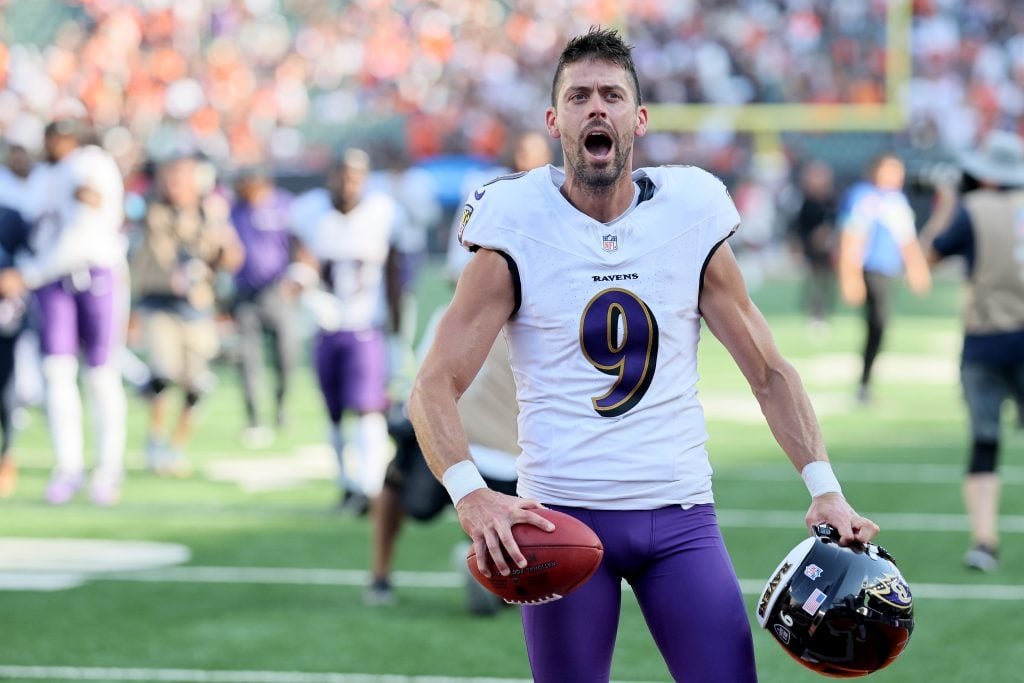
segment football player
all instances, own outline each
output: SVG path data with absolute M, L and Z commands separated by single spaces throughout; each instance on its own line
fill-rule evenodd
M 303 213 L 309 222 L 293 222 L 293 230 L 300 244 L 296 263 L 291 270 L 291 279 L 303 289 L 299 300 L 311 311 L 319 329 L 315 343 L 315 369 L 330 421 L 330 439 L 339 462 L 339 482 L 343 492 L 340 508 L 364 515 L 371 499 L 379 493 L 391 454 L 386 421 L 388 369 L 386 333 L 400 330 L 400 261 L 395 244 L 402 214 L 396 201 L 382 192 L 363 192 L 370 168 L 370 158 L 362 149 L 347 149 L 327 179 L 330 208 Z M 359 457 L 358 474 L 351 477 L 345 465 L 342 417 L 347 410 L 355 413 L 355 444 Z
M 629 581 L 674 679 L 740 682 L 756 680 L 751 634 L 740 588 L 720 534 L 714 510 L 703 413 L 697 395 L 697 346 L 702 319 L 730 352 L 752 387 L 776 439 L 807 483 L 812 499 L 805 523 L 830 522 L 846 544 L 872 539 L 879 528 L 849 506 L 832 471 L 811 403 L 794 368 L 780 356 L 766 322 L 749 297 L 728 240 L 738 227 L 739 216 L 721 181 L 694 166 L 632 169 L 634 137 L 645 135 L 648 121 L 630 51 L 615 31 L 594 29 L 568 43 L 557 66 L 546 122 L 549 135 L 561 142 L 565 170 L 549 166 L 484 185 L 470 196 L 463 212 L 461 242 L 476 253 L 466 268 L 414 386 L 409 412 L 431 469 L 447 487 L 485 575 L 487 555 L 504 576 L 528 563 L 510 533 L 516 522 L 552 529 L 535 511 L 543 505 L 571 514 L 595 529 L 606 549 L 600 569 L 585 585 L 564 599 L 521 609 L 527 649 L 535 681 L 608 680 L 620 609 L 622 579 Z M 487 489 L 471 458 L 456 406 L 501 330 L 508 341 L 519 405 L 518 498 Z
M 62 119 L 47 125 L 43 137 L 48 165 L 32 175 L 32 186 L 23 213 L 33 225 L 32 252 L 22 252 L 13 269 L 2 272 L 3 288 L 9 291 L 19 279 L 34 295 L 39 312 L 40 335 L 46 391 L 46 411 L 57 463 L 45 494 L 47 502 L 58 505 L 69 502 L 84 482 L 82 407 L 77 381 L 80 352 L 86 364 L 85 386 L 97 432 L 97 463 L 92 475 L 91 494 L 95 503 L 108 506 L 118 501 L 122 482 L 125 441 L 126 401 L 119 368 L 114 362 L 125 337 L 127 290 L 126 244 L 121 231 L 123 220 L 123 181 L 115 160 L 98 145 L 80 144 L 86 132 L 78 120 Z

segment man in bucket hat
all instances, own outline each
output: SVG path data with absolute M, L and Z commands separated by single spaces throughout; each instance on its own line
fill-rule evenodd
M 1018 415 L 1024 423 L 1024 140 L 1010 132 L 994 131 L 988 134 L 979 150 L 961 154 L 957 162 L 963 173 L 959 195 L 951 185 L 939 185 L 935 209 L 922 235 L 931 265 L 952 254 L 965 257 L 967 294 L 963 308 L 964 338 L 961 369 L 961 381 L 972 428 L 971 454 L 962 492 L 970 521 L 971 545 L 963 561 L 970 568 L 989 573 L 997 568 L 998 540 L 997 524 L 1000 484 L 996 466 L 1000 442 L 1000 417 L 1003 401 L 1009 397 L 1017 401 Z

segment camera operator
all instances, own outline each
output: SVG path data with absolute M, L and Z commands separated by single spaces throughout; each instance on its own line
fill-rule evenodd
M 961 381 L 972 428 L 972 448 L 963 487 L 963 496 L 971 526 L 971 545 L 963 560 L 969 568 L 987 572 L 997 569 L 998 541 L 997 523 L 1000 487 L 996 466 L 1000 442 L 1002 404 L 1008 397 L 1017 400 L 1018 414 L 1024 425 L 1024 140 L 1009 132 L 993 131 L 985 139 L 980 150 L 960 155 L 959 165 L 963 173 L 958 189 L 951 181 L 936 185 L 935 208 L 921 236 L 930 265 L 955 254 L 965 257 L 967 294 L 963 309 L 964 337 L 961 368 Z

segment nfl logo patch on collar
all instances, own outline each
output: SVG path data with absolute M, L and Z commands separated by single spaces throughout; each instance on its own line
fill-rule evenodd
M 617 235 L 613 234 L 609 234 L 602 237 L 602 249 L 608 253 L 617 251 L 618 245 Z

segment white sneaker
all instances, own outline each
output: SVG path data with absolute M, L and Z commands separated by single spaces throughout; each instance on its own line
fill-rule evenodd
M 251 426 L 246 428 L 242 431 L 241 438 L 243 446 L 249 449 L 263 449 L 268 448 L 273 445 L 275 438 L 275 434 L 273 430 L 265 426 Z

